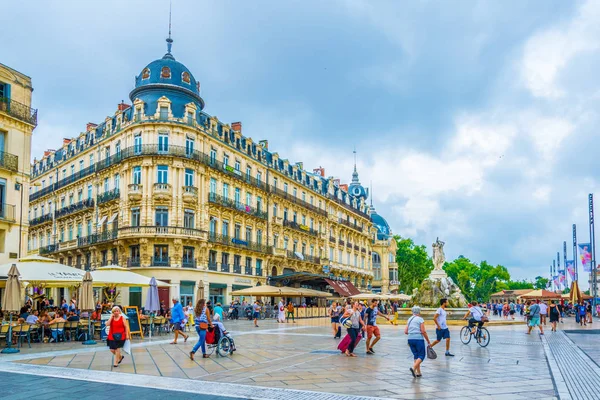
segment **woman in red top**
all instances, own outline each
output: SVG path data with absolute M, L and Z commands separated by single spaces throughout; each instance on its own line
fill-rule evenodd
M 113 353 L 115 362 L 113 363 L 113 367 L 117 367 L 123 361 L 124 357 L 121 353 L 120 349 L 124 346 L 125 340 L 130 339 L 130 331 L 129 324 L 125 317 L 123 317 L 121 310 L 118 306 L 112 307 L 112 315 L 106 324 L 109 328 L 109 334 L 107 340 L 107 345 L 109 346 L 111 353 Z

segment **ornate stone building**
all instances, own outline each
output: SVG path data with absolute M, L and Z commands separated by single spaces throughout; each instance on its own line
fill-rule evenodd
M 229 302 L 231 290 L 266 283 L 268 279 L 288 274 L 300 274 L 346 280 L 365 290 L 370 287 L 373 277 L 371 257 L 376 232 L 366 203 L 367 191 L 353 178 L 351 189 L 325 174 L 325 169 L 305 170 L 301 162 L 293 163 L 270 150 L 266 140 L 257 142 L 242 134 L 242 123 L 226 124 L 204 112 L 205 103 L 200 94 L 200 85 L 189 70 L 172 56 L 169 37 L 167 54 L 142 69 L 130 94 L 131 104 L 119 103 L 116 113 L 98 124 L 89 123 L 85 132 L 72 139 L 65 139 L 58 149 L 48 151 L 33 164 L 33 181 L 40 185 L 30 192 L 30 252 L 48 255 L 77 268 L 93 269 L 104 265 L 117 264 L 170 283 L 171 287 L 160 290 L 162 298 L 180 295 L 183 301 L 192 301 L 199 281 L 205 285 L 205 292 L 212 301 Z M 288 280 L 286 284 L 299 285 L 300 281 Z
M 7 263 L 25 255 L 28 231 L 27 214 L 29 200 L 28 198 L 31 150 L 31 142 L 33 131 L 37 125 L 37 110 L 31 108 L 32 88 L 31 78 L 9 67 L 0 64 L 0 264 Z

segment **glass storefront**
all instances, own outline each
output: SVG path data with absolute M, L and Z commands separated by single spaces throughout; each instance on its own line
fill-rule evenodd
M 191 281 L 180 281 L 180 299 L 181 305 L 185 307 L 189 304 L 194 305 L 194 300 L 193 298 L 194 294 L 195 282 Z

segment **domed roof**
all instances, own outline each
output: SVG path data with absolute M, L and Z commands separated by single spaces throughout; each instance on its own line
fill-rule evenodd
M 135 79 L 135 87 L 138 88 L 145 85 L 158 84 L 162 84 L 175 85 L 194 92 L 198 95 L 197 81 L 187 67 L 181 63 L 175 60 L 171 53 L 168 53 L 160 59 L 153 61 L 147 65 Z
M 381 215 L 377 214 L 375 209 L 371 204 L 371 219 L 374 225 L 378 229 L 377 236 L 377 240 L 385 240 L 390 237 L 392 233 L 388 223 Z

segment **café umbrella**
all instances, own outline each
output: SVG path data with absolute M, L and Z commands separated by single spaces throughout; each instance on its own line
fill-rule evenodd
M 88 270 L 84 275 L 82 284 L 80 288 L 80 309 L 89 313 L 95 309 L 95 304 L 93 294 L 93 281 L 91 273 Z M 88 317 L 88 339 L 82 343 L 85 345 L 92 345 L 96 343 L 93 338 L 91 327 L 91 317 Z
M 203 280 L 200 280 L 198 284 L 196 300 L 197 301 L 201 299 L 204 299 L 204 284 Z
M 151 323 L 149 335 L 150 339 L 152 337 L 153 323 L 153 317 L 154 313 L 160 310 L 159 297 L 158 291 L 157 280 L 153 276 L 150 281 L 147 295 L 145 305 L 145 311 L 150 312 Z
M 10 353 L 18 353 L 20 349 L 12 348 L 12 313 L 18 313 L 22 305 L 21 298 L 21 285 L 19 279 L 19 272 L 16 266 L 13 263 L 7 274 L 7 280 L 2 303 L 5 312 L 9 312 L 10 318 L 8 335 L 6 339 L 7 347 L 1 351 L 5 354 Z

